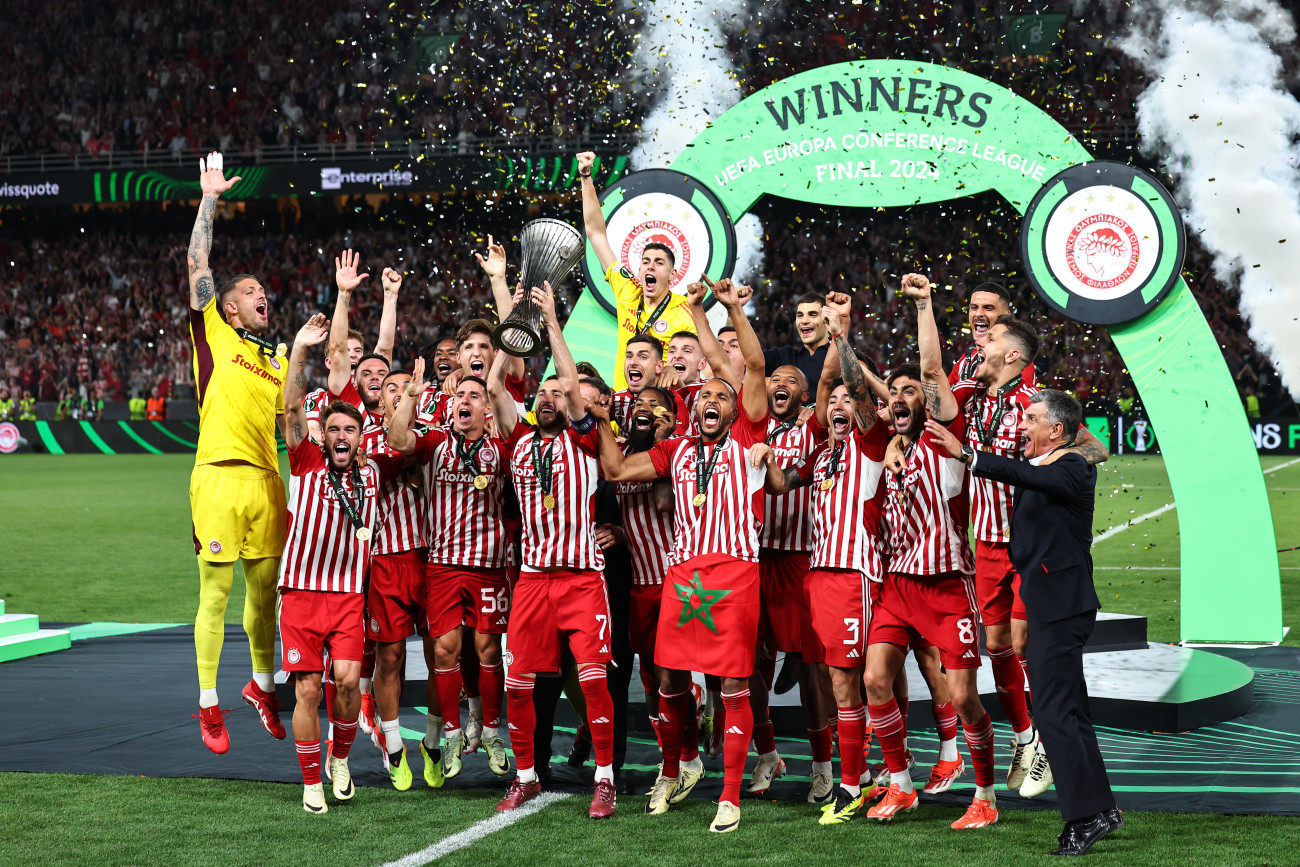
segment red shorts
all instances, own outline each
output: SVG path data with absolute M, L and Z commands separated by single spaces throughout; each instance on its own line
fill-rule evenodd
M 765 549 L 760 552 L 759 566 L 760 586 L 760 607 L 759 640 L 771 650 L 792 653 L 800 653 L 804 633 L 811 633 L 810 622 L 805 602 L 804 583 L 809 567 L 810 554 L 806 552 L 790 552 Z
M 663 668 L 736 678 L 747 678 L 753 673 L 758 630 L 760 599 L 759 564 L 722 554 L 712 554 L 670 567 L 664 582 L 655 651 L 655 663 Z
M 383 643 L 394 643 L 403 641 L 417 631 L 422 633 L 425 626 L 425 564 L 427 556 L 423 548 L 389 555 L 377 554 L 372 556 L 366 598 L 365 638 Z
M 871 609 L 869 582 L 863 573 L 854 570 L 813 569 L 808 574 L 806 585 L 816 645 L 823 650 L 823 661 L 828 665 L 840 668 L 850 669 L 864 666 L 867 635 Z M 808 647 L 805 643 L 805 660 Z
M 603 577 L 600 572 L 556 570 L 547 572 L 522 572 L 514 588 L 513 609 L 504 657 L 510 672 L 520 674 L 554 673 L 560 671 L 562 643 L 567 642 L 576 663 L 580 665 L 593 663 L 604 664 L 611 660 L 611 632 L 608 599 Z
M 1009 544 L 1001 542 L 991 543 L 977 540 L 975 549 L 976 557 L 976 585 L 978 601 L 982 622 L 986 625 L 1008 625 L 1011 619 L 1026 620 L 1027 616 L 1020 595 L 1020 577 L 1011 563 L 1009 556 Z
M 506 632 L 511 605 L 511 587 L 506 571 L 430 563 L 425 572 L 426 615 L 428 631 L 431 636 L 442 636 L 464 625 L 482 634 L 502 634 Z
M 886 574 L 877 606 L 873 609 L 868 644 L 890 643 L 905 651 L 909 645 L 919 646 L 914 639 L 918 637 L 939 648 L 941 661 L 946 669 L 979 668 L 978 628 L 973 577 L 951 572 L 933 576 L 907 576 L 892 572 Z
M 283 657 L 282 667 L 285 672 L 305 671 L 322 672 L 326 666 L 326 651 L 332 660 L 361 662 L 363 657 L 365 609 L 365 598 L 361 593 L 283 589 L 280 596 L 279 626 Z
M 659 584 L 653 585 L 635 585 L 631 586 L 630 601 L 629 628 L 630 648 L 632 652 L 653 660 L 658 622 L 663 595 L 663 587 Z

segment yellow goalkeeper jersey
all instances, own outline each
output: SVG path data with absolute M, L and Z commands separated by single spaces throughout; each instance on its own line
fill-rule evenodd
M 648 328 L 647 323 L 654 313 L 654 306 L 642 304 L 644 293 L 643 287 L 627 268 L 615 262 L 606 271 L 605 278 L 611 287 L 616 300 L 619 337 L 615 362 L 615 391 L 627 388 L 623 367 L 624 357 L 628 341 L 643 328 L 647 334 L 659 340 L 666 350 L 673 334 L 681 331 L 696 332 L 686 296 L 670 292 L 667 306 Z

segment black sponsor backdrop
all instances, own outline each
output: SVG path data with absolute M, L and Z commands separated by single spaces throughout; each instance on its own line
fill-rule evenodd
M 1107 445 L 1112 454 L 1160 454 L 1159 432 L 1144 415 L 1138 414 L 1104 416 L 1085 414 L 1086 426 Z M 1259 419 L 1249 419 L 1249 426 L 1258 452 L 1262 455 L 1289 455 L 1300 454 L 1300 412 L 1292 405 Z

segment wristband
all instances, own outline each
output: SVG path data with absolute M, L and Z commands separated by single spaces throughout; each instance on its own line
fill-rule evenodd
M 572 423 L 574 430 L 580 434 L 584 434 L 588 433 L 595 428 L 596 424 L 594 416 L 589 411 L 584 417 Z

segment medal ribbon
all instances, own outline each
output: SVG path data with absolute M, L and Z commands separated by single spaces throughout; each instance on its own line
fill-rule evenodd
M 903 480 L 907 473 L 911 458 L 916 445 L 915 440 L 906 447 L 905 453 L 904 470 L 896 476 L 894 481 L 895 491 L 900 499 L 905 492 L 905 487 Z
M 552 447 L 554 440 L 548 442 L 545 455 L 542 454 L 541 445 L 542 438 L 540 434 L 536 434 L 531 444 L 531 454 L 534 469 L 544 495 L 551 495 L 553 478 L 552 469 L 554 452 Z
M 706 464 L 704 457 L 704 443 L 702 437 L 697 438 L 696 465 L 696 488 L 697 494 L 705 494 L 719 455 L 727 443 L 729 434 L 725 434 L 716 444 Z
M 993 412 L 987 424 L 982 423 L 977 416 L 976 423 L 976 433 L 981 444 L 988 446 L 998 425 L 1003 412 L 1003 402 L 1004 396 L 1019 385 L 1022 381 L 1018 378 L 1003 385 L 997 393 Z M 987 390 L 980 406 L 981 413 L 988 400 Z
M 329 480 L 344 511 L 354 528 L 360 529 L 364 526 L 360 514 L 360 507 L 364 504 L 365 491 L 362 482 L 359 468 L 354 461 L 351 470 L 351 481 L 353 489 L 358 495 L 355 505 L 347 495 L 342 484 L 341 476 L 331 467 L 327 473 Z
M 635 330 L 638 335 L 647 333 L 658 320 L 666 309 L 672 297 L 672 293 L 670 289 L 663 299 L 651 313 L 644 326 L 640 326 Z M 640 322 L 642 316 L 644 312 L 644 293 L 638 303 L 636 322 Z
M 483 474 L 476 460 L 476 456 L 486 442 L 486 436 L 482 437 L 467 449 L 465 445 L 465 438 L 457 433 L 457 453 L 465 469 L 476 476 Z
M 240 338 L 257 346 L 260 354 L 269 357 L 275 357 L 279 354 L 278 349 L 278 345 L 257 335 L 243 328 L 234 328 L 235 332 Z
M 839 465 L 839 460 L 842 454 L 844 446 L 844 441 L 840 441 L 831 451 L 829 461 L 825 473 L 824 480 L 830 480 L 837 474 Z
M 774 440 L 795 427 L 797 420 L 797 416 L 781 423 L 765 437 L 765 443 L 770 445 Z

